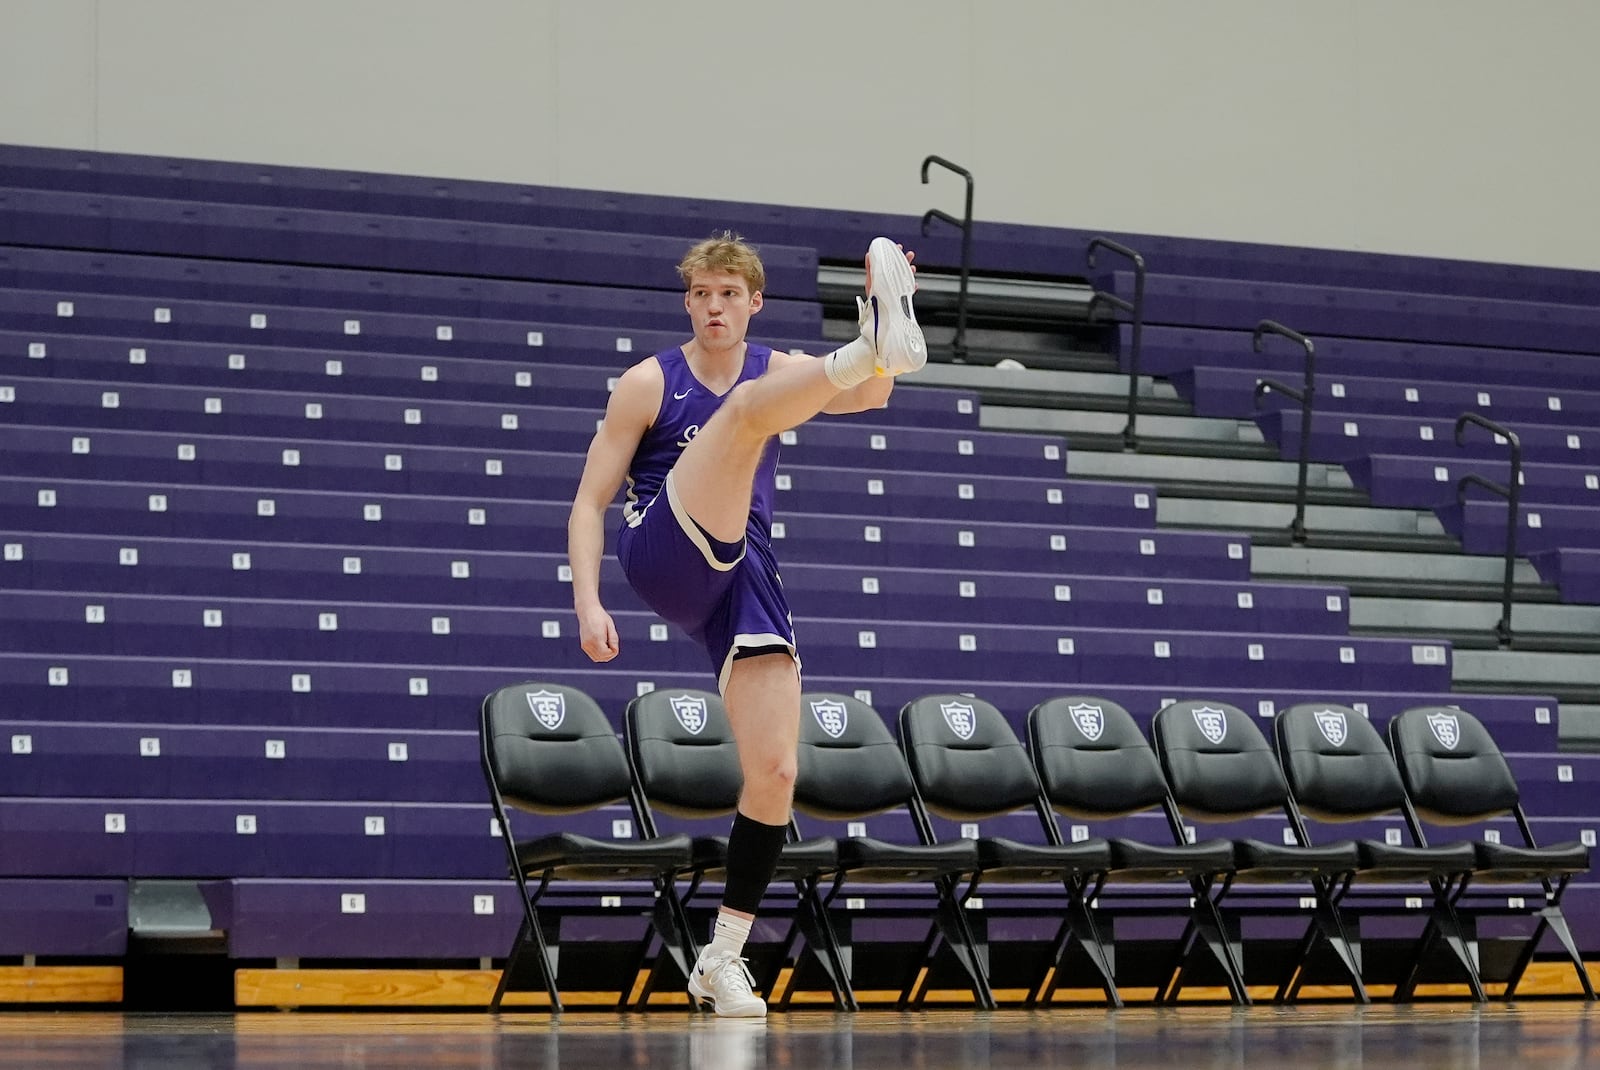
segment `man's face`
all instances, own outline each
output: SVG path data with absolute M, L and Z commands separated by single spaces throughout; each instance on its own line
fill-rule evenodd
M 690 316 L 694 334 L 698 343 L 707 350 L 726 350 L 744 341 L 750 318 L 762 307 L 763 298 L 760 292 L 751 293 L 747 283 L 741 275 L 722 272 L 694 272 L 685 296 L 685 306 Z

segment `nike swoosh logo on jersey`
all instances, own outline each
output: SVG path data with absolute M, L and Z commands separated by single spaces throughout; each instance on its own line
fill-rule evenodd
M 681 393 L 675 393 L 673 396 L 675 400 L 683 400 L 693 392 L 693 387 Z

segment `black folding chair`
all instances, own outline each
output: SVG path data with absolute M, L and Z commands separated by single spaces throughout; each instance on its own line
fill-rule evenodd
M 904 756 L 877 711 L 852 696 L 821 692 L 803 695 L 795 809 L 809 817 L 832 822 L 848 822 L 914 805 L 914 786 Z M 895 842 L 862 835 L 838 837 L 838 865 L 822 901 L 830 907 L 846 885 L 929 885 L 937 896 L 933 917 L 901 987 L 898 1006 L 922 1005 L 940 945 L 947 947 L 959 963 L 979 1008 L 991 1009 L 996 1005 L 965 914 L 955 894 L 956 885 L 979 868 L 976 843 L 966 840 L 932 844 Z M 853 971 L 853 917 L 876 912 L 869 901 L 862 910 L 833 911 L 832 919 L 848 977 Z
M 985 700 L 953 694 L 925 696 L 903 706 L 899 716 L 900 740 L 916 786 L 911 811 L 923 843 L 939 842 L 930 815 L 957 822 L 977 822 L 1030 808 L 1045 820 L 1049 812 L 1028 754 L 1002 713 Z M 1039 914 L 1040 885 L 1057 885 L 1065 897 L 1050 959 L 1030 985 L 1028 1003 L 1033 1006 L 1058 975 L 1074 942 L 1085 950 L 1111 1006 L 1123 1005 L 1083 890 L 1110 867 L 1110 847 L 1102 838 L 1071 843 L 1025 842 L 1010 837 L 978 836 L 978 869 L 958 899 L 966 907 L 982 885 L 1024 885 L 1017 891 L 1031 902 L 1021 909 L 1027 915 Z M 985 896 L 983 913 L 967 912 L 980 960 L 990 969 L 986 919 L 998 910 L 992 896 Z
M 603 840 L 568 831 L 555 831 L 525 843 L 517 843 L 505 806 L 548 817 L 564 817 L 629 801 L 632 784 L 627 761 L 612 725 L 590 697 L 573 687 L 530 680 L 490 692 L 482 703 L 480 725 L 481 758 L 491 801 L 524 909 L 524 918 L 488 1009 L 497 1013 L 507 991 L 544 990 L 555 1012 L 562 1010 L 557 971 L 562 917 L 581 915 L 617 915 L 617 909 L 589 906 L 573 901 L 542 917 L 536 905 L 555 882 L 644 882 L 650 886 L 635 896 L 652 925 L 638 946 L 634 969 L 623 984 L 618 1007 L 627 1007 L 636 974 L 649 961 L 648 993 L 661 962 L 649 953 L 656 940 L 686 979 L 693 960 L 687 925 L 672 889 L 672 876 L 691 863 L 691 843 L 688 836 Z
M 625 738 L 634 781 L 634 811 L 644 836 L 659 835 L 655 810 L 679 819 L 703 822 L 720 819 L 723 829 L 736 810 L 742 786 L 742 773 L 729 720 L 720 696 L 701 690 L 652 691 L 629 702 L 624 715 Z M 821 968 L 840 1009 L 857 1009 L 844 975 L 836 939 L 829 926 L 818 888 L 819 880 L 837 866 L 837 843 L 826 837 L 790 841 L 783 848 L 773 880 L 794 885 L 794 902 L 763 904 L 762 914 L 775 909 L 791 921 L 761 988 L 771 997 L 782 969 L 803 933 L 807 950 Z M 691 860 L 684 873 L 690 881 L 679 897 L 687 908 L 705 880 L 722 881 L 726 876 L 729 836 L 725 833 L 693 835 Z
M 1049 810 L 1040 814 L 1049 843 L 1065 843 L 1055 815 L 1088 822 L 1107 822 L 1171 806 L 1171 795 L 1157 758 L 1132 716 L 1120 704 L 1095 696 L 1068 694 L 1034 706 L 1027 718 L 1029 750 Z M 1153 844 L 1134 837 L 1108 836 L 1109 867 L 1084 889 L 1084 901 L 1091 905 L 1106 958 L 1115 975 L 1117 915 L 1153 914 L 1182 916 L 1187 924 L 1168 967 L 1161 973 L 1156 1002 L 1174 1002 L 1189 975 L 1194 952 L 1203 947 L 1222 974 L 1234 1003 L 1249 1002 L 1227 927 L 1214 901 L 1230 880 L 1234 864 L 1233 843 L 1218 838 L 1198 843 Z M 1139 906 L 1106 908 L 1104 901 L 1113 896 L 1134 901 Z M 1040 996 L 1046 1003 L 1053 997 L 1059 974 Z
M 1512 999 L 1546 932 L 1554 934 L 1575 969 L 1586 998 L 1593 1000 L 1597 996 L 1561 908 L 1560 901 L 1572 878 L 1590 870 L 1590 849 L 1578 842 L 1538 846 L 1520 800 L 1520 790 L 1506 760 L 1487 729 L 1471 713 L 1451 707 L 1427 706 L 1406 710 L 1390 721 L 1387 735 L 1407 793 L 1406 818 L 1417 843 L 1427 844 L 1424 823 L 1447 827 L 1474 824 L 1510 813 L 1523 841 L 1522 846 L 1482 841 L 1474 842 L 1475 864 L 1469 879 L 1458 884 L 1451 895 L 1469 945 L 1476 949 L 1477 918 L 1492 915 L 1528 915 L 1539 919 L 1532 935 L 1522 944 L 1507 980 L 1506 999 Z M 1481 885 L 1538 884 L 1543 898 L 1535 907 L 1516 909 L 1504 897 L 1467 899 L 1468 888 Z M 1408 996 L 1418 980 L 1415 971 L 1403 986 Z
M 1328 823 L 1346 823 L 1404 814 L 1406 796 L 1398 768 L 1378 729 L 1354 709 L 1331 703 L 1305 703 L 1278 712 L 1273 722 L 1279 759 L 1291 793 L 1291 819 L 1301 843 L 1312 843 L 1305 818 Z M 1357 842 L 1358 864 L 1353 887 L 1393 885 L 1373 898 L 1392 901 L 1404 894 L 1404 886 L 1427 885 L 1431 899 L 1430 917 L 1407 968 L 1414 977 L 1424 951 L 1442 938 L 1476 1000 L 1483 1001 L 1484 994 L 1476 966 L 1465 939 L 1450 896 L 1475 867 L 1475 854 L 1470 843 L 1440 845 L 1396 844 L 1365 838 Z M 1385 908 L 1363 905 L 1345 911 L 1351 951 L 1363 971 L 1360 924 L 1363 913 L 1411 913 L 1402 907 Z M 1286 999 L 1296 996 L 1300 978 L 1283 995 Z
M 1270 745 L 1250 716 L 1226 703 L 1204 700 L 1175 702 L 1160 710 L 1152 720 L 1152 738 L 1173 796 L 1167 811 L 1175 839 L 1185 840 L 1184 818 L 1207 823 L 1228 823 L 1276 812 L 1292 820 L 1287 783 Z M 1243 913 L 1237 905 L 1220 901 L 1241 884 L 1253 885 L 1252 892 L 1282 888 L 1293 896 L 1292 908 L 1278 899 L 1250 908 L 1253 913 L 1299 913 L 1302 893 L 1309 886 L 1314 904 L 1311 930 L 1278 993 L 1294 988 L 1318 945 L 1329 947 L 1358 1003 L 1370 1002 L 1337 905 L 1359 866 L 1357 846 L 1349 839 L 1324 846 L 1275 843 L 1247 836 L 1234 841 L 1235 871 L 1218 904 L 1230 921 Z M 1242 942 L 1236 942 L 1239 964 L 1243 967 Z

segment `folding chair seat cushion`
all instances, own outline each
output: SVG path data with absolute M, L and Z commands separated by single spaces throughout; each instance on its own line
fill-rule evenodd
M 838 866 L 847 873 L 849 880 L 867 883 L 909 883 L 924 882 L 945 875 L 957 875 L 977 870 L 979 862 L 976 841 L 958 840 L 934 844 L 900 843 L 859 836 L 846 838 L 838 842 Z
M 1231 871 L 1236 865 L 1233 842 L 1221 839 L 1211 839 L 1192 844 L 1175 845 L 1154 844 L 1122 838 L 1112 838 L 1108 841 L 1112 875 L 1120 882 L 1141 883 L 1178 881 Z
M 1322 846 L 1284 845 L 1253 839 L 1235 840 L 1235 880 L 1242 882 L 1280 882 L 1326 875 L 1349 873 L 1359 866 L 1359 853 L 1355 841 L 1345 840 Z
M 1525 882 L 1558 875 L 1587 873 L 1590 868 L 1590 849 L 1581 843 L 1574 842 L 1534 847 L 1479 842 L 1471 845 L 1475 849 L 1477 866 L 1472 879 L 1477 883 L 1510 883 Z
M 1023 842 L 1001 837 L 984 837 L 977 841 L 979 866 L 985 881 L 1049 881 L 1076 880 L 1105 871 L 1111 864 L 1111 847 L 1104 839 L 1093 839 L 1059 845 Z
M 1413 882 L 1454 877 L 1472 870 L 1477 864 L 1472 843 L 1463 843 L 1432 845 L 1425 847 L 1389 844 L 1371 839 L 1357 842 L 1359 867 L 1356 879 L 1369 882 Z
M 686 834 L 673 834 L 646 841 L 600 840 L 578 834 L 564 832 L 551 834 L 517 846 L 517 858 L 524 871 L 531 874 L 550 872 L 563 879 L 581 881 L 602 881 L 620 879 L 647 879 L 684 864 L 691 855 L 691 840 Z

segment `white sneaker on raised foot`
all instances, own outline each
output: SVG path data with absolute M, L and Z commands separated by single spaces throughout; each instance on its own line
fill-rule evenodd
M 767 1009 L 765 1002 L 753 993 L 753 981 L 744 959 L 736 955 L 723 952 L 713 952 L 708 945 L 701 953 L 692 971 L 688 983 L 688 991 L 697 1004 L 709 1004 L 719 1017 L 766 1017 Z
M 860 307 L 862 333 L 873 345 L 876 355 L 876 374 L 881 377 L 898 375 L 922 368 L 926 363 L 927 351 L 923 333 L 916 320 L 912 306 L 912 296 L 915 290 L 914 275 L 904 253 L 892 239 L 878 236 L 869 244 L 868 257 L 872 282 L 867 301 Z

